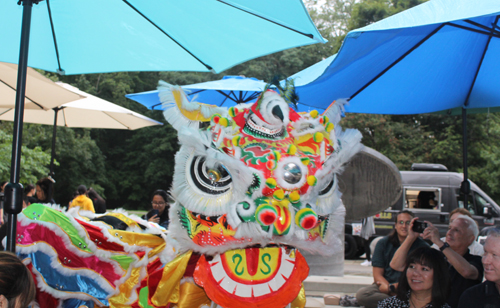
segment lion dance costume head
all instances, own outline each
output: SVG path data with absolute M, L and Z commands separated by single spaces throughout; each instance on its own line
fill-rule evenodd
M 293 85 L 277 91 L 267 88 L 254 103 L 225 109 L 188 100 L 181 88 L 162 83 L 160 97 L 164 104 L 166 118 L 178 132 L 181 147 L 175 158 L 175 172 L 171 193 L 176 201 L 170 208 L 170 223 L 168 236 L 160 226 L 120 210 L 99 215 L 74 208 L 67 210 L 34 203 L 17 216 L 16 252 L 31 271 L 37 286 L 36 301 L 40 308 L 64 307 L 159 308 L 243 307 L 248 308 L 305 307 L 305 295 L 302 282 L 308 275 L 309 267 L 299 250 L 326 255 L 342 254 L 344 245 L 343 234 L 345 210 L 338 187 L 337 178 L 346 162 L 361 149 L 361 134 L 355 130 L 343 130 L 338 126 L 343 106 L 338 100 L 321 115 L 316 112 L 298 113 L 289 107 L 293 92 Z
M 361 134 L 356 130 L 342 130 L 339 124 L 344 103 L 336 101 L 322 115 L 315 111 L 299 113 L 290 108 L 293 84 L 279 91 L 267 88 L 254 103 L 225 108 L 189 101 L 181 88 L 161 82 L 160 95 L 165 111 L 165 117 L 178 132 L 181 147 L 175 158 L 175 173 L 171 192 L 176 201 L 170 210 L 171 221 L 169 239 L 178 252 L 192 251 L 200 256 L 193 274 L 194 282 L 201 287 L 212 301 L 223 307 L 232 307 L 237 302 L 239 307 L 283 307 L 293 302 L 293 306 L 300 306 L 303 301 L 302 281 L 307 277 L 309 268 L 298 249 L 327 255 L 342 251 L 344 243 L 342 236 L 345 210 L 337 184 L 337 176 L 346 162 L 361 149 Z

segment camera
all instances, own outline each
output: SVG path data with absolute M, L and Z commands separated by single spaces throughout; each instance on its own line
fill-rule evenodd
M 419 233 L 421 233 L 427 228 L 428 224 L 425 222 L 420 222 L 417 220 L 418 221 L 414 221 L 412 229 L 412 231 Z

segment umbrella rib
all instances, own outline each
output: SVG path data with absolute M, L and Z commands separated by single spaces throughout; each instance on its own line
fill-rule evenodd
M 496 30 L 495 31 L 496 24 L 494 24 L 492 28 L 490 28 L 484 25 L 478 23 L 471 20 L 465 20 L 465 22 L 466 22 L 484 30 L 493 32 L 498 35 L 500 32 Z
M 299 34 L 303 35 L 312 39 L 314 39 L 314 35 L 305 33 L 289 27 L 272 20 L 243 9 L 227 2 L 222 0 L 215 0 L 221 3 L 225 4 L 234 8 L 262 19 L 275 24 L 282 27 L 295 32 Z
M 112 119 L 121 125 L 122 125 L 128 130 L 133 130 L 127 125 L 126 125 L 118 120 L 118 119 L 115 118 L 111 115 L 106 112 L 103 112 L 103 114 L 104 114 Z
M 57 42 L 55 32 L 51 10 L 49 0 L 47 0 L 47 8 L 50 22 L 52 33 L 54 44 L 56 54 L 58 65 L 58 73 L 62 75 L 64 75 L 64 70 L 61 68 L 60 59 Z
M 435 29 L 406 52 L 387 67 L 367 83 L 363 86 L 350 97 L 350 100 L 354 98 L 355 97 L 379 78 L 394 66 L 401 61 L 407 56 L 421 45 L 431 37 L 445 26 L 445 24 L 441 24 L 440 26 Z
M 493 32 L 495 30 L 488 28 L 488 30 L 492 32 L 488 32 L 460 25 L 451 23 L 446 23 L 443 25 L 447 25 L 466 30 L 489 36 L 492 37 L 500 38 L 500 34 L 490 33 Z
M 0 112 L 0 116 L 12 110 L 14 108 L 9 108 L 5 110 L 6 111 Z
M 254 92 L 245 100 L 247 101 L 257 98 L 260 94 L 262 92 Z
M 254 93 L 252 94 L 248 97 L 242 100 L 242 103 L 245 103 L 253 100 L 257 98 L 260 93 L 256 92 L 252 92 Z
M 219 107 L 223 107 L 222 106 L 226 101 L 228 99 L 226 96 L 219 106 Z
M 154 111 L 154 108 L 161 105 L 163 103 L 158 103 L 151 106 L 152 111 L 153 109 Z
M 216 91 L 225 97 L 227 98 L 225 99 L 229 99 L 236 102 L 237 104 L 237 100 L 234 99 L 229 95 L 220 90 L 216 90 Z M 222 105 L 221 103 L 220 107 Z
M 65 111 L 64 109 L 60 110 L 62 111 L 63 124 L 65 124 L 62 126 L 66 127 L 69 127 L 67 123 L 65 112 Z
M 464 103 L 465 106 L 468 106 L 471 93 L 473 89 L 479 72 L 483 62 L 485 56 L 491 41 L 492 36 L 489 36 L 479 63 L 475 74 L 471 85 Z M 495 26 L 498 22 L 500 16 L 496 16 L 495 23 L 494 22 Z M 491 30 L 492 33 L 494 30 L 494 28 L 493 28 L 489 30 Z
M 44 107 L 41 105 L 37 103 L 29 97 L 25 95 L 26 98 L 28 99 L 34 104 L 39 107 L 40 107 L 40 109 L 44 110 Z M 6 83 L 2 80 L 0 80 L 1 84 L 2 83 L 14 91 L 16 91 L 16 89 L 10 85 Z
M 238 95 L 232 90 L 231 90 L 228 95 L 232 96 L 233 100 L 236 101 L 241 101 L 241 99 L 243 91 L 239 91 Z
M 160 31 L 168 37 L 175 43 L 180 47 L 183 49 L 195 59 L 207 68 L 208 70 L 213 71 L 213 68 L 205 63 L 191 52 L 185 47 L 177 41 L 151 20 L 147 17 L 130 3 L 126 0 L 121 0 L 125 3 L 131 8 L 135 11 Z

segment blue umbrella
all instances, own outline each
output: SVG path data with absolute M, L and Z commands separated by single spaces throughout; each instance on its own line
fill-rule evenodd
M 327 106 L 336 98 L 349 98 L 351 103 L 346 108 L 347 112 L 387 114 L 412 114 L 461 109 L 463 122 L 464 176 L 462 190 L 466 199 L 470 189 L 467 179 L 466 132 L 466 116 L 467 110 L 483 111 L 500 106 L 500 88 L 497 83 L 500 78 L 500 31 L 499 25 L 500 2 L 496 0 L 433 0 L 363 28 L 353 31 L 348 34 L 338 55 L 328 68 L 312 82 L 297 89 L 300 98 L 312 102 L 317 106 Z
M 413 114 L 431 112 L 455 108 L 488 108 L 500 105 L 500 89 L 497 85 L 500 69 L 500 30 L 497 25 L 500 11 L 500 2 L 496 0 L 432 0 L 425 3 L 348 34 L 336 58 L 327 69 L 312 82 L 297 89 L 300 99 L 309 102 L 318 107 L 327 106 L 334 100 L 340 98 L 350 98 L 350 105 L 346 107 L 346 111 L 351 112 L 385 114 Z
M 194 98 L 200 102 L 220 106 L 231 106 L 235 104 L 247 103 L 254 101 L 266 86 L 265 82 L 252 77 L 234 76 L 225 76 L 220 80 L 212 81 L 182 86 L 190 100 Z M 161 103 L 158 94 L 159 90 L 150 91 L 124 95 L 128 98 L 138 102 L 150 109 L 161 109 Z
M 88 0 L 84 1 L 64 0 L 19 0 L 20 7 L 15 1 L 0 1 L 0 61 L 19 64 L 14 122 L 13 145 L 10 183 L 6 189 L 4 208 L 9 215 L 8 250 L 14 251 L 16 215 L 22 208 L 22 185 L 18 184 L 21 154 L 22 129 L 27 66 L 64 74 L 78 74 L 123 71 L 212 71 L 219 72 L 250 59 L 285 49 L 325 41 L 313 24 L 301 0 L 288 0 L 285 5 L 283 0 L 189 0 L 177 1 L 157 0 Z M 28 62 L 28 49 L 31 55 Z
M 335 54 L 331 56 L 287 78 L 288 79 L 293 79 L 297 94 L 299 95 L 299 101 L 297 105 L 298 111 L 309 111 L 315 109 L 322 110 L 326 109 L 330 105 L 320 105 L 310 98 L 312 97 L 306 97 L 304 100 L 301 96 L 302 89 L 307 88 L 303 86 L 305 86 L 312 82 L 324 73 L 325 71 L 334 60 L 338 54 Z M 284 87 L 286 80 L 282 80 L 280 84 Z

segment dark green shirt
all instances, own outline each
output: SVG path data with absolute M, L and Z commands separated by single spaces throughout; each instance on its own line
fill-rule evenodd
M 390 284 L 398 282 L 401 272 L 392 269 L 389 265 L 395 253 L 399 247 L 399 245 L 396 247 L 389 242 L 389 237 L 387 236 L 379 240 L 375 248 L 372 258 L 372 266 L 382 268 L 384 269 L 384 277 Z M 417 238 L 410 248 L 410 252 L 419 247 L 429 246 L 423 239 Z

